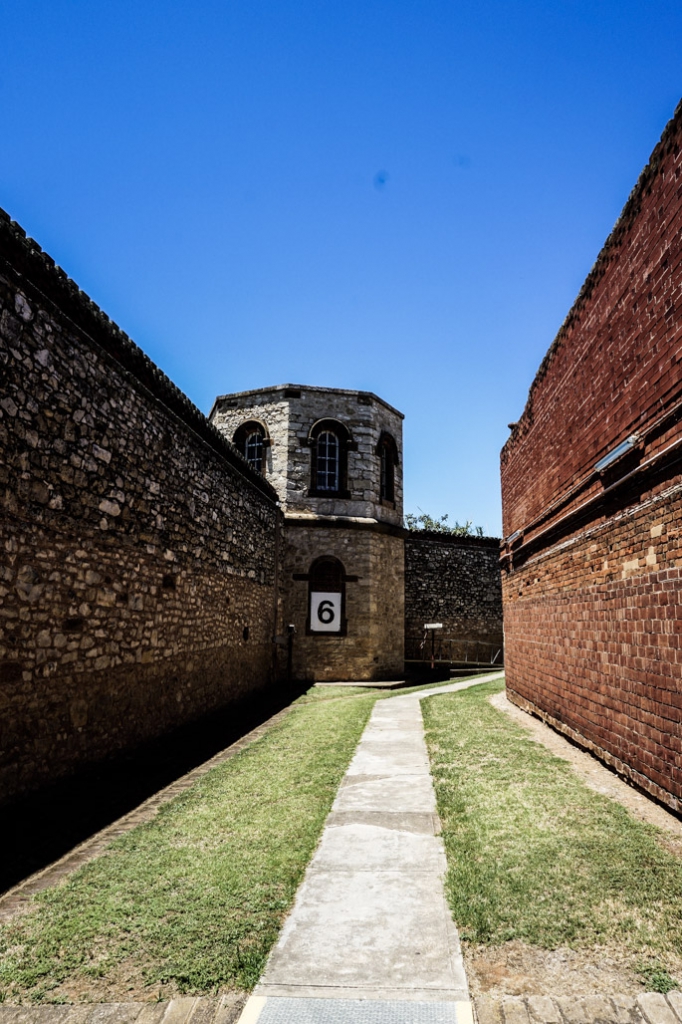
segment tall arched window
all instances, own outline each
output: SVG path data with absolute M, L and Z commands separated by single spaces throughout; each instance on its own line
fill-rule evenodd
M 383 432 L 377 446 L 377 454 L 380 460 L 380 499 L 389 502 L 395 502 L 395 467 L 398 463 L 398 455 L 396 442 L 390 434 Z
M 340 448 L 338 435 L 329 429 L 320 433 L 317 438 L 316 480 L 315 484 L 317 491 L 330 491 L 337 492 L 339 488 L 339 462 Z
M 233 442 L 237 448 L 247 461 L 251 468 L 264 475 L 266 467 L 265 453 L 270 441 L 265 427 L 257 421 L 248 421 L 238 427 L 234 435 Z
M 309 572 L 309 604 L 308 633 L 345 634 L 346 630 L 345 613 L 345 571 L 341 562 L 333 556 L 322 556 L 314 561 Z
M 311 449 L 311 479 L 309 495 L 320 497 L 335 497 L 350 498 L 347 488 L 347 452 L 355 448 L 348 430 L 341 422 L 330 419 L 318 420 L 310 430 L 307 442 Z

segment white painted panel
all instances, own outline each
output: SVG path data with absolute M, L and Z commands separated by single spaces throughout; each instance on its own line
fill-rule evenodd
M 312 631 L 318 632 L 339 632 L 341 628 L 341 599 L 342 595 L 338 593 L 312 592 L 310 596 L 310 626 Z

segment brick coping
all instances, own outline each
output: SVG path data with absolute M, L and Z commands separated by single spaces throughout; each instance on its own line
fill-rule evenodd
M 682 1024 L 682 993 L 674 991 L 665 996 L 658 993 L 643 993 L 635 997 L 621 995 L 605 996 L 592 994 L 580 997 L 544 996 L 509 997 L 496 1000 L 486 996 L 479 996 L 472 1001 L 475 1024 Z M 213 997 L 180 997 L 167 1001 L 152 1003 L 132 1002 L 128 1003 L 70 1004 L 32 1006 L 0 1004 L 0 1024 L 237 1024 L 247 998 L 246 993 L 235 992 Z
M 18 1005 L 0 1004 L 0 1024 L 233 1024 L 237 1021 L 247 997 L 247 993 L 233 992 L 214 997 L 179 997 L 171 1000 L 152 1003 L 133 1002 L 125 1003 L 97 1003 L 49 1005 Z

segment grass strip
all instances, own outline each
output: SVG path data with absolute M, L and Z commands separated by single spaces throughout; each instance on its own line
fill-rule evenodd
M 0 928 L 0 1000 L 62 1001 L 99 999 L 107 979 L 125 978 L 126 970 L 141 973 L 143 986 L 169 985 L 172 992 L 207 993 L 229 988 L 250 989 L 258 979 L 314 849 L 337 790 L 375 702 L 375 694 L 348 700 L 304 702 L 261 738 L 201 779 L 189 790 L 161 808 L 156 818 L 116 839 L 102 856 L 83 867 L 59 886 L 36 895 L 32 911 Z
M 593 947 L 613 942 L 649 958 L 682 950 L 682 861 L 659 843 L 660 830 L 635 820 L 624 807 L 588 788 L 566 762 L 528 738 L 528 733 L 489 703 L 490 695 L 502 689 L 502 683 L 489 683 L 457 693 L 430 697 L 421 703 L 448 863 L 446 893 L 463 941 L 493 946 L 516 939 L 545 949 Z

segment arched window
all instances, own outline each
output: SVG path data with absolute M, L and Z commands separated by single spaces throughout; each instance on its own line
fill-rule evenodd
M 308 575 L 309 585 L 309 604 L 308 633 L 345 634 L 346 630 L 345 613 L 345 571 L 341 562 L 333 556 L 323 556 L 313 561 Z
M 311 482 L 308 495 L 320 497 L 350 497 L 347 487 L 347 452 L 355 448 L 347 428 L 339 421 L 328 419 L 317 421 L 310 431 L 307 442 L 311 449 Z
M 233 442 L 252 468 L 265 476 L 266 467 L 265 452 L 270 443 L 266 428 L 257 421 L 248 421 L 238 427 L 233 438 Z
M 395 467 L 399 462 L 396 442 L 392 436 L 386 432 L 382 432 L 377 447 L 377 454 L 380 460 L 380 499 L 389 502 L 395 502 Z
M 325 430 L 318 435 L 316 443 L 317 449 L 316 467 L 317 471 L 315 486 L 318 491 L 328 491 L 337 492 L 339 488 L 339 462 L 340 448 L 337 434 L 329 430 Z

